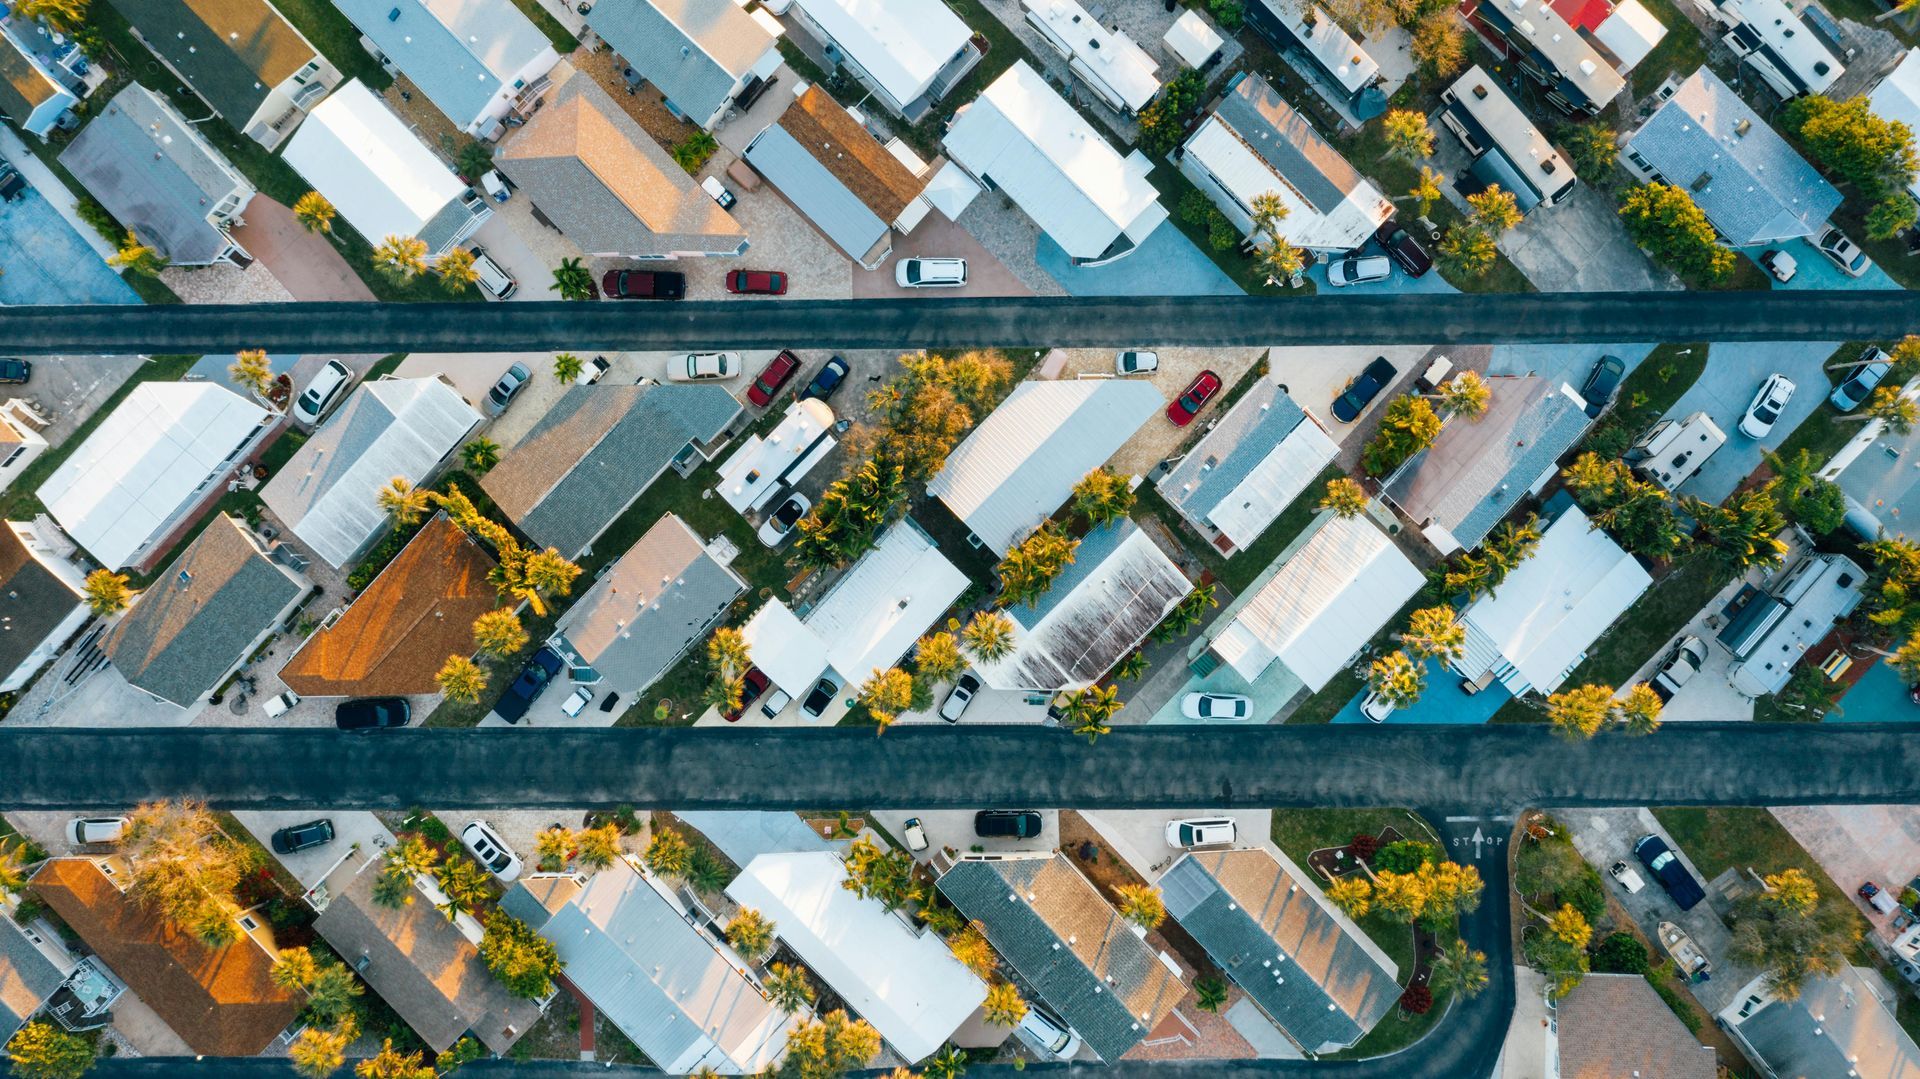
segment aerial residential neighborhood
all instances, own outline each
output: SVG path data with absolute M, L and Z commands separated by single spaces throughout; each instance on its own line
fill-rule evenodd
M 1431 1079 L 1916 1079 L 1920 1068 L 1920 536 L 1920 304 L 1920 0 L 0 0 L 0 1069 L 19 1079 L 237 1074 L 433 1079 L 461 1071 L 820 1079 L 1284 1074 Z

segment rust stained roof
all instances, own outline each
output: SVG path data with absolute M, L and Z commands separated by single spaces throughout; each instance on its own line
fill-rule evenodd
M 795 100 L 777 122 L 784 129 L 844 186 L 885 222 L 893 222 L 926 185 L 916 176 L 826 92 L 816 84 Z
M 473 651 L 472 622 L 498 605 L 497 593 L 486 577 L 496 561 L 441 513 L 436 515 L 353 602 L 333 625 L 316 631 L 280 672 L 284 682 L 302 696 L 387 696 L 435 693 L 435 675 L 449 654 L 465 655 Z

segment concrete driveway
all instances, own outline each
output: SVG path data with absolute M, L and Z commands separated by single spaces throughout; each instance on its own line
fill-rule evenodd
M 1044 284 L 1024 279 L 959 224 L 939 213 L 930 213 L 909 235 L 896 237 L 894 248 L 888 259 L 873 271 L 853 268 L 852 295 L 856 298 L 903 297 L 918 298 L 952 296 L 1028 296 L 1036 293 L 1057 294 L 1065 290 L 1047 278 Z M 962 257 L 968 263 L 968 283 L 958 289 L 903 289 L 895 283 L 896 264 L 908 257 Z M 1037 266 L 1028 276 L 1038 272 Z
M 41 434 L 52 445 L 60 445 L 133 375 L 147 361 L 139 356 L 62 356 L 36 358 L 29 383 L 18 388 L 17 396 L 39 402 L 40 410 L 53 421 Z
M 1665 415 L 1676 419 L 1704 410 L 1729 439 L 1679 491 L 1716 504 L 1726 499 L 1749 474 L 1762 463 L 1766 452 L 1777 447 L 1816 410 L 1830 390 L 1831 382 L 1823 366 L 1840 343 L 1789 342 L 1781 343 L 1730 343 L 1713 345 L 1707 365 L 1697 381 Z M 1767 438 L 1756 440 L 1738 431 L 1738 424 L 1763 380 L 1771 373 L 1785 373 L 1798 388 Z
M 330 302 L 373 301 L 371 290 L 326 238 L 306 231 L 289 208 L 260 193 L 247 205 L 245 225 L 234 230 L 235 239 L 272 272 L 273 278 L 297 301 Z
M 1645 291 L 1681 289 L 1682 285 L 1670 272 L 1654 265 L 1627 236 L 1609 197 L 1583 184 L 1565 204 L 1535 210 L 1497 241 L 1499 249 L 1542 291 Z M 1449 136 L 1436 141 L 1456 145 Z
M 1365 425 L 1341 423 L 1333 418 L 1330 409 L 1333 399 L 1376 357 L 1386 358 L 1397 369 L 1396 383 L 1379 394 L 1362 418 L 1380 407 L 1421 368 L 1433 349 L 1422 345 L 1393 346 L 1273 347 L 1268 356 L 1271 374 L 1297 403 L 1313 414 L 1337 444 L 1343 444 Z
M 1920 871 L 1920 806 L 1878 806 L 1773 807 L 1772 814 L 1842 889 L 1850 893 L 1869 880 L 1896 894 Z M 1883 939 L 1892 940 L 1891 918 L 1856 900 L 1856 904 Z
M 1165 832 L 1168 823 L 1180 819 L 1229 817 L 1236 821 L 1237 833 L 1234 847 L 1270 846 L 1271 809 L 1215 809 L 1111 810 L 1082 813 L 1083 818 L 1148 882 L 1156 881 L 1183 852 L 1167 844 Z
M 1624 361 L 1629 375 L 1652 350 L 1653 345 L 1646 343 L 1618 343 L 1593 345 L 1532 344 L 1494 346 L 1484 366 L 1468 364 L 1488 375 L 1534 375 L 1572 386 L 1577 392 L 1583 387 L 1601 356 L 1612 356 Z M 1478 349 L 1455 349 L 1450 354 L 1459 366 L 1462 353 L 1483 351 Z
M 331 843 L 290 854 L 274 853 L 274 857 L 305 887 L 311 889 L 320 883 L 344 855 L 356 845 L 372 857 L 397 842 L 396 838 L 372 812 L 358 810 L 323 812 L 304 810 L 237 810 L 234 815 L 252 836 L 271 851 L 273 833 L 280 829 L 324 818 L 332 821 L 336 837 Z
M 1621 682 L 1626 686 L 1650 680 L 1682 637 L 1697 636 L 1707 645 L 1707 658 L 1701 669 L 1663 706 L 1661 722 L 1716 721 L 1742 721 L 1752 719 L 1753 700 L 1739 693 L 1730 682 L 1733 656 L 1714 639 L 1723 626 L 1720 613 L 1738 589 L 1749 582 L 1758 583 L 1764 576 L 1756 570 L 1728 584 L 1694 615 L 1682 629 L 1647 657 L 1632 677 Z
M 917 817 L 921 822 L 929 843 L 927 850 L 915 854 L 916 861 L 925 863 L 944 847 L 963 854 L 973 851 L 1000 852 L 1021 851 L 1044 852 L 1056 850 L 1059 844 L 1058 810 L 1039 809 L 1043 828 L 1038 836 L 1023 840 L 979 837 L 974 830 L 975 811 L 970 809 L 956 810 L 889 810 L 874 810 L 869 815 L 891 834 L 905 843 L 905 820 Z

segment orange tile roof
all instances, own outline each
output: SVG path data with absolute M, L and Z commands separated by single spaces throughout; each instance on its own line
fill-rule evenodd
M 495 560 L 443 514 L 431 519 L 332 625 L 314 632 L 281 672 L 282 681 L 302 696 L 390 696 L 435 693 L 435 675 L 450 654 L 469 654 L 473 648 L 471 625 L 479 615 L 498 606 L 496 591 L 486 578 Z

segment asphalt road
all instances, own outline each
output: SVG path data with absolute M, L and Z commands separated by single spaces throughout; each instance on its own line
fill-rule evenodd
M 1920 295 L 1903 290 L 1705 293 L 1397 294 L 1356 292 L 1306 297 L 1073 297 L 743 302 L 739 301 L 324 304 L 12 307 L 0 310 L 0 343 L 17 354 L 202 354 L 258 348 L 281 353 L 501 352 L 573 350 L 677 350 L 774 348 L 1035 347 L 1240 346 L 1338 344 L 1487 344 L 1526 342 L 1877 340 L 1900 336 L 1920 322 Z
M 1909 724 L 1685 724 L 1639 739 L 1613 734 L 1570 744 L 1541 726 L 1123 727 L 1094 745 L 1059 729 L 1021 726 L 904 727 L 878 737 L 864 729 L 480 729 L 359 732 L 201 728 L 0 730 L 0 808 L 102 808 L 170 796 L 191 796 L 233 808 L 586 807 L 624 805 L 681 809 L 797 808 L 838 805 L 884 808 L 1420 805 L 1476 813 L 1534 806 L 1872 804 L 1920 801 L 1920 739 Z

